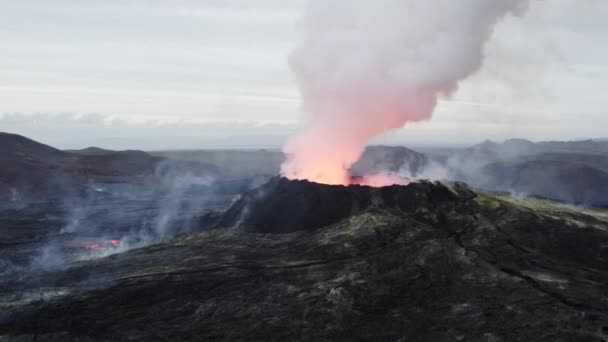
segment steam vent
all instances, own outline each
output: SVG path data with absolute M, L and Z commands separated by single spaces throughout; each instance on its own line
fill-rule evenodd
M 463 183 L 444 184 L 439 182 L 420 181 L 404 186 L 373 187 L 354 185 L 348 186 L 319 184 L 303 180 L 291 180 L 276 176 L 264 185 L 245 194 L 226 212 L 216 220 L 215 227 L 237 227 L 248 231 L 262 233 L 287 233 L 303 230 L 312 230 L 336 223 L 343 219 L 372 209 L 389 210 L 407 213 L 428 212 L 450 203 L 464 202 L 477 196 Z

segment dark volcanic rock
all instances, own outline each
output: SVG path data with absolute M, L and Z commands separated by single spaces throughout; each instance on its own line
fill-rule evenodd
M 0 341 L 404 341 L 413 342 L 474 341 L 533 341 L 537 342 L 608 341 L 608 211 L 570 207 L 536 199 L 515 199 L 497 194 L 470 191 L 464 184 L 419 182 L 410 185 L 381 188 L 332 186 L 276 178 L 244 196 L 214 222 L 216 228 L 240 226 L 246 229 L 217 229 L 197 234 L 183 235 L 172 241 L 101 258 L 87 259 L 39 272 L 13 266 L 0 276 Z M 0 273 L 6 256 L 20 260 L 24 237 L 36 241 L 45 226 L 56 231 L 65 224 L 48 208 L 12 210 L 0 214 L 0 226 L 16 230 L 0 243 Z M 128 202 L 121 202 L 102 210 L 117 213 Z M 144 212 L 139 204 L 128 216 L 139 219 Z M 224 184 L 229 189 L 239 189 L 243 184 Z M 99 225 L 110 228 L 114 224 L 104 221 Z
M 412 213 L 425 208 L 435 209 L 444 202 L 463 201 L 474 198 L 475 194 L 462 183 L 456 183 L 448 187 L 438 182 L 434 183 L 424 181 L 412 183 L 406 186 L 391 186 L 378 188 L 355 185 L 347 186 L 318 184 L 303 180 L 292 180 L 276 177 L 264 185 L 243 195 L 216 223 L 216 227 L 238 227 L 248 231 L 264 233 L 287 233 L 300 230 L 311 230 L 332 224 L 350 216 L 358 214 L 373 207 Z
M 331 226 L 288 234 L 258 234 L 230 229 L 220 229 L 181 238 L 175 241 L 73 265 L 69 268 L 36 276 L 24 274 L 11 283 L 0 277 L 0 340 L 10 341 L 352 341 L 450 342 L 455 341 L 533 341 L 538 342 L 605 341 L 608 337 L 608 304 L 606 298 L 608 279 L 608 212 L 576 209 L 534 199 L 520 200 L 480 192 L 476 198 L 448 195 L 440 185 L 422 183 L 412 189 L 421 189 L 421 204 L 412 212 L 410 207 L 372 206 Z M 303 192 L 332 191 L 324 186 L 275 179 L 275 185 L 282 189 L 301 186 Z M 441 196 L 427 196 L 435 188 Z

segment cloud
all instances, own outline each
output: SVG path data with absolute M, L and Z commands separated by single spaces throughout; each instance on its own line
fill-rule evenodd
M 297 21 L 303 11 L 306 0 L 93 0 L 84 2 L 72 0 L 42 0 L 20 1 L 0 0 L 0 39 L 2 46 L 0 57 L 0 113 L 14 113 L 0 120 L 0 131 L 14 130 L 65 146 L 83 146 L 94 144 L 89 138 L 106 134 L 110 136 L 138 136 L 143 128 L 165 136 L 175 135 L 180 128 L 200 140 L 180 141 L 179 146 L 197 147 L 206 136 L 228 136 L 234 132 L 246 136 L 247 127 L 235 131 L 233 123 L 210 131 L 199 125 L 184 127 L 166 125 L 142 126 L 142 122 L 246 122 L 276 123 L 279 127 L 251 128 L 252 135 L 265 134 L 281 136 L 299 116 L 297 88 L 285 60 L 297 41 Z M 602 1 L 551 0 L 535 1 L 523 21 L 510 21 L 499 27 L 491 44 L 487 46 L 486 64 L 479 74 L 462 85 L 453 102 L 442 103 L 432 121 L 410 126 L 381 138 L 394 142 L 423 142 L 471 141 L 519 135 L 534 139 L 596 136 L 601 127 L 608 126 L 608 99 L 599 91 L 607 87 L 608 51 L 605 42 L 608 31 L 608 2 Z M 47 115 L 43 113 L 101 113 L 77 119 L 68 114 L 62 125 L 57 114 Z M 522 74 L 537 76 L 534 83 L 522 81 Z M 108 119 L 140 124 L 108 125 Z M 464 130 L 461 123 L 478 122 Z M 138 147 L 137 142 L 130 142 L 124 147 Z M 34 122 L 30 113 L 41 113 Z M 168 138 L 161 145 L 172 145 Z M 75 129 L 75 133 L 60 125 Z
M 159 119 L 151 119 L 135 121 L 119 117 L 94 113 L 83 114 L 71 113 L 0 113 L 0 131 L 20 134 L 63 149 L 77 149 L 93 146 L 119 150 L 128 149 L 156 150 L 161 149 L 192 148 L 277 148 L 282 144 L 285 137 L 295 129 L 295 124 L 287 122 L 235 121 L 208 121 L 181 119 L 170 121 Z

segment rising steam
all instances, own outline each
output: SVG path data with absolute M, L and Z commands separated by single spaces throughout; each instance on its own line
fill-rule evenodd
M 290 57 L 290 63 L 299 83 L 304 112 L 309 115 L 300 132 L 290 138 L 283 150 L 289 157 L 282 167 L 282 175 L 294 179 L 307 179 L 321 183 L 338 184 L 350 184 L 349 167 L 360 158 L 368 140 L 386 131 L 399 128 L 407 123 L 430 119 L 439 97 L 448 96 L 456 91 L 459 83 L 482 67 L 484 44 L 491 36 L 494 26 L 506 15 L 519 13 L 525 9 L 528 0 L 310 0 L 307 11 L 303 19 L 304 39 Z

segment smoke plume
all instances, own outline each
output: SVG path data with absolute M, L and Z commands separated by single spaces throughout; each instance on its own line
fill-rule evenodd
M 494 26 L 506 15 L 521 13 L 527 5 L 528 0 L 373 0 L 310 0 L 303 21 L 304 39 L 290 57 L 290 65 L 296 75 L 301 93 L 303 110 L 308 115 L 301 130 L 289 139 L 283 150 L 289 158 L 282 166 L 282 175 L 294 179 L 303 179 L 332 184 L 346 184 L 350 182 L 349 169 L 360 157 L 368 140 L 387 131 L 400 128 L 407 123 L 430 119 L 439 98 L 449 96 L 457 90 L 458 83 L 474 73 L 482 66 L 485 42 L 491 37 Z

